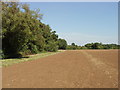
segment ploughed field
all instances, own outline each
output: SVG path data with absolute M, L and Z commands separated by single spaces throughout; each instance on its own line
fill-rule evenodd
M 36 60 L 24 62 L 22 63 L 12 65 L 7 67 L 3 67 L 2 70 L 2 78 L 3 76 L 2 84 L 3 88 L 117 88 L 118 86 L 118 50 L 69 50 L 71 51 L 67 51 L 63 52 Z

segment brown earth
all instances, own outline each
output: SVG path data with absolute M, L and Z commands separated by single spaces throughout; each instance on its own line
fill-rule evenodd
M 37 60 L 29 61 L 23 63 L 15 64 L 11 66 L 5 67 L 2 70 L 3 81 L 2 79 L 3 85 L 2 83 L 3 88 L 117 88 L 118 86 L 118 51 L 116 50 L 76 50 L 74 51 L 70 50 L 72 51 L 67 51 L 63 52 L 50 56 L 42 58 Z

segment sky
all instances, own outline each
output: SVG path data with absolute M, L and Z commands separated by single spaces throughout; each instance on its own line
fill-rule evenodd
M 34 10 L 38 8 L 40 9 L 40 13 L 44 14 L 43 15 L 43 17 L 41 21 L 46 24 L 49 24 L 52 29 L 52 30 L 56 31 L 59 37 L 64 39 L 67 40 L 67 43 L 70 44 L 74 42 L 75 43 L 78 45 L 83 45 L 87 43 L 97 42 L 108 43 L 118 43 L 118 3 L 116 2 L 25 2 L 30 5 L 30 9 Z

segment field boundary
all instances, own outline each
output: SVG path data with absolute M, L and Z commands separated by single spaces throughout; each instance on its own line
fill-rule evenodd
M 0 66 L 5 67 L 15 64 L 28 61 L 35 60 L 45 57 L 57 54 L 65 51 L 60 50 L 57 52 L 45 52 L 37 54 L 32 55 L 28 55 L 28 58 L 24 58 L 12 59 L 5 59 L 1 60 Z

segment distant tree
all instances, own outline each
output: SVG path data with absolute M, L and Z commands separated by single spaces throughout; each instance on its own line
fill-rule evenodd
M 75 43 L 71 43 L 72 46 L 75 46 Z
M 85 44 L 85 48 L 86 47 L 89 49 L 103 49 L 102 43 L 96 43 L 98 42 L 94 43 L 91 43 Z
M 82 45 L 81 49 L 89 49 L 87 47 L 83 46 Z
M 85 47 L 89 49 L 92 49 L 93 47 L 92 48 L 93 44 L 94 43 L 87 43 L 89 44 L 85 44 Z
M 71 45 L 67 45 L 67 48 L 68 50 L 72 50 L 73 49 Z
M 119 44 L 117 49 L 120 49 L 120 45 Z
M 102 49 L 102 43 L 99 43 L 95 42 L 97 43 L 93 43 L 92 48 L 93 49 Z
M 78 47 L 75 43 L 71 43 L 71 45 L 69 45 L 68 44 L 67 49 L 72 50 L 74 50 L 79 49 L 79 45 Z

